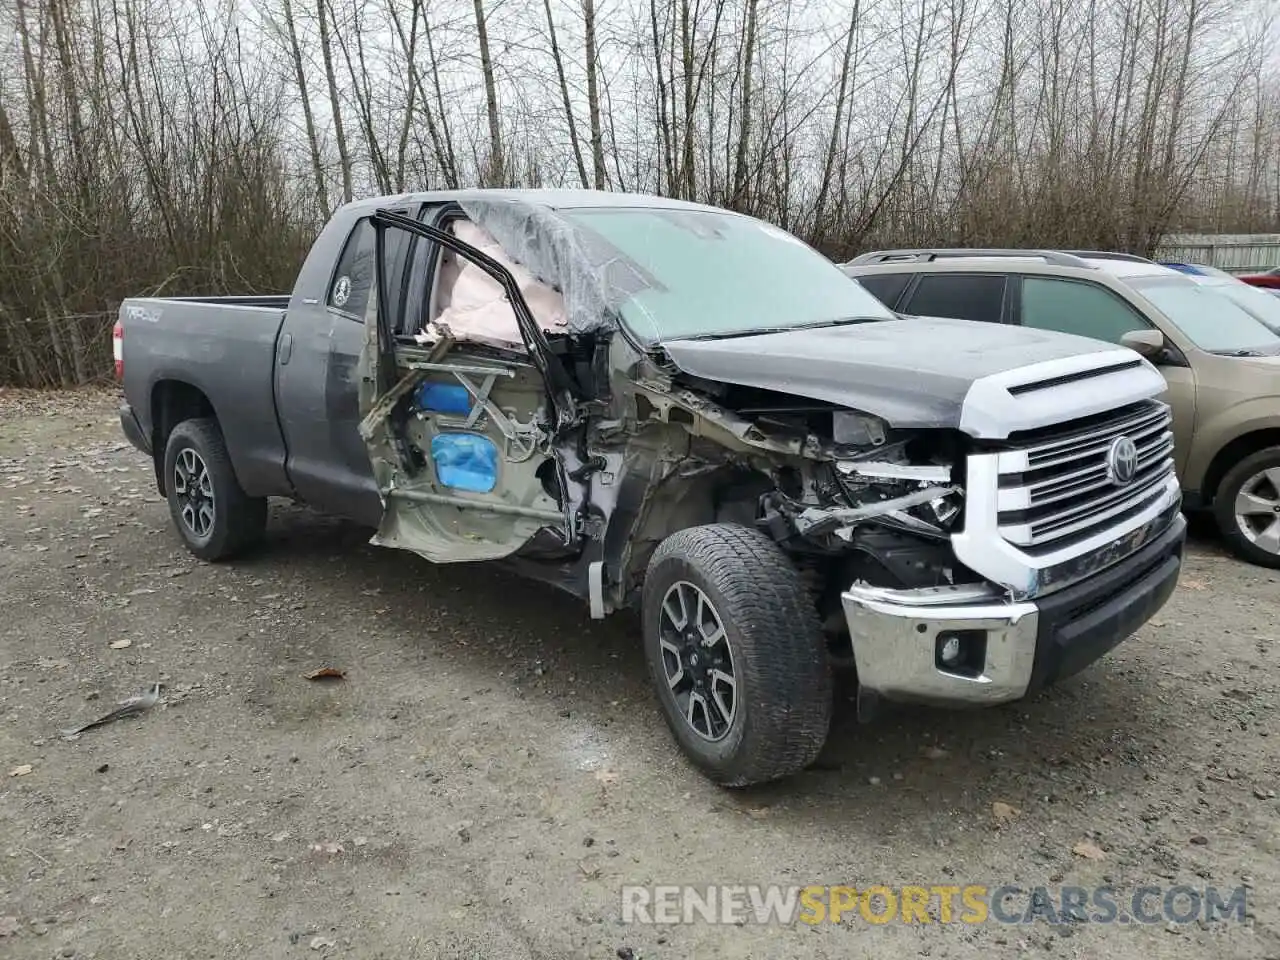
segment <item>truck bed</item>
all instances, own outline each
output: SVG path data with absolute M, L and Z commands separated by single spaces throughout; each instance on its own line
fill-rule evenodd
M 290 297 L 286 296 L 131 298 L 121 303 L 120 316 L 123 327 L 124 386 L 144 434 L 149 437 L 156 413 L 153 398 L 162 395 L 165 381 L 175 381 L 193 386 L 207 398 L 217 415 L 238 477 L 246 490 L 258 495 L 288 493 L 289 487 L 284 465 L 284 441 L 277 417 L 275 397 L 275 369 L 277 342 Z

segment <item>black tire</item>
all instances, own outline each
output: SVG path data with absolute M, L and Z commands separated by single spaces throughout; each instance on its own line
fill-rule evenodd
M 259 542 L 264 534 L 267 517 L 267 499 L 249 497 L 241 487 L 234 473 L 219 426 L 214 419 L 192 419 L 178 423 L 169 435 L 164 456 L 165 486 L 171 517 L 178 532 L 190 552 L 202 560 L 215 561 L 230 559 Z M 193 523 L 190 514 L 184 519 L 184 509 L 192 505 L 179 488 L 184 482 L 179 475 L 179 461 L 185 457 L 187 462 L 203 464 L 207 473 L 211 511 Z M 205 529 L 204 518 L 211 518 Z
M 1222 479 L 1214 496 L 1213 511 L 1216 523 L 1230 551 L 1245 561 L 1269 568 L 1280 568 L 1280 552 L 1271 552 L 1248 539 L 1237 519 L 1236 501 L 1243 488 L 1264 471 L 1280 469 L 1280 446 L 1273 446 L 1254 453 L 1243 459 L 1228 471 Z M 1273 480 L 1270 484 L 1270 496 L 1280 501 L 1280 489 Z M 1280 512 L 1276 512 L 1273 523 L 1280 523 Z
M 651 676 L 667 722 L 687 757 L 712 780 L 727 787 L 741 787 L 773 780 L 798 772 L 815 760 L 827 739 L 832 709 L 832 676 L 816 609 L 799 573 L 775 542 L 756 530 L 733 524 L 714 524 L 681 530 L 660 543 L 649 564 L 644 585 L 642 607 L 645 652 Z M 734 694 L 730 721 L 715 741 L 699 734 L 679 704 L 667 671 L 674 655 L 668 647 L 665 661 L 661 636 L 671 637 L 672 620 L 663 621 L 663 601 L 678 584 L 692 585 L 708 599 L 722 625 L 732 659 Z

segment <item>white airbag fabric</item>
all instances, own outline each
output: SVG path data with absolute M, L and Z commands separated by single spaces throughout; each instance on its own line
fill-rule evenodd
M 438 278 L 435 323 L 447 326 L 455 339 L 476 341 L 520 351 L 525 349 L 514 311 L 499 283 L 471 261 L 445 249 Z M 503 265 L 513 276 L 537 323 L 543 330 L 563 332 L 568 323 L 564 300 L 561 294 L 535 278 L 527 268 L 514 262 L 488 232 L 470 221 L 457 220 L 451 226 L 451 232 L 461 241 L 477 249 Z

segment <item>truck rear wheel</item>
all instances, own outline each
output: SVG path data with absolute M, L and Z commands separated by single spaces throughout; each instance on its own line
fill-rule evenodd
M 232 468 L 223 437 L 216 420 L 206 418 L 182 421 L 174 427 L 167 440 L 164 459 L 165 487 L 171 516 L 176 528 L 190 552 L 201 559 L 211 561 L 230 559 L 259 541 L 266 529 L 267 499 L 249 497 L 242 489 Z
M 1214 498 L 1215 519 L 1228 546 L 1234 554 L 1252 563 L 1273 568 L 1280 568 L 1280 446 L 1263 449 L 1244 458 L 1223 477 Z
M 644 585 L 642 608 L 646 658 L 665 718 L 683 751 L 709 778 L 725 786 L 740 787 L 780 778 L 801 770 L 816 759 L 827 737 L 832 707 L 832 678 L 816 609 L 798 571 L 774 542 L 754 529 L 732 524 L 714 524 L 681 530 L 660 543 L 649 564 Z

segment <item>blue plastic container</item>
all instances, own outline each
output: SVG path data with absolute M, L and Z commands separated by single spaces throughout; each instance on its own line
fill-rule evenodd
M 493 490 L 497 483 L 499 453 L 493 442 L 481 435 L 466 433 L 449 433 L 435 436 L 431 444 L 431 454 L 437 477 L 444 486 L 469 492 L 486 493 Z
M 447 414 L 466 415 L 470 413 L 473 403 L 470 393 L 461 385 L 438 383 L 426 383 L 418 388 L 414 396 L 415 405 L 420 410 Z

